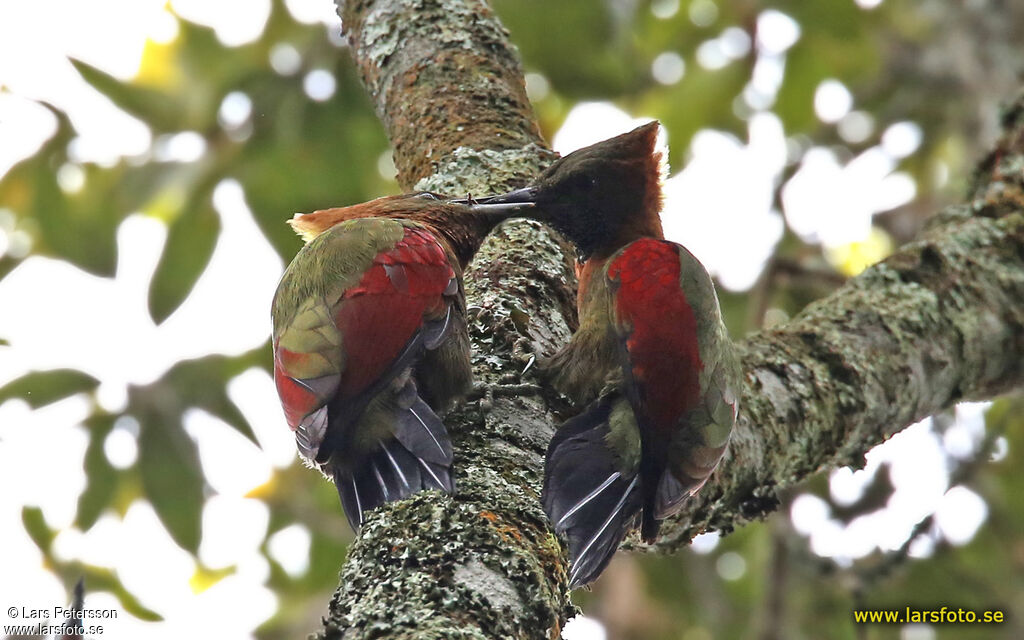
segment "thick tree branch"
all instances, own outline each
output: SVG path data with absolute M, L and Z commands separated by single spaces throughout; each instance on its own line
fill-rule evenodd
M 1006 132 L 997 150 L 981 165 L 969 204 L 942 212 L 923 236 L 785 324 L 740 343 L 746 375 L 741 418 L 726 460 L 709 484 L 676 521 L 666 524 L 660 548 L 676 549 L 706 526 L 729 530 L 774 508 L 776 492 L 821 469 L 861 462 L 864 451 L 910 423 L 964 399 L 988 398 L 1024 384 L 1024 95 L 1006 115 Z M 557 398 L 496 393 L 445 416 L 456 443 L 457 496 L 424 493 L 373 512 L 350 550 L 322 638 L 556 638 L 568 613 L 564 554 L 538 504 L 543 452 L 557 422 Z M 505 32 L 482 0 L 354 0 L 339 7 L 352 50 L 394 145 L 402 185 L 453 193 L 485 193 L 521 184 L 551 158 L 538 137 L 522 88 L 521 71 Z M 531 382 L 518 375 L 530 350 L 551 351 L 568 338 L 572 312 L 571 276 L 556 240 L 538 224 L 513 222 L 492 235 L 467 275 L 476 378 L 485 384 Z
M 862 466 L 865 451 L 910 424 L 964 400 L 987 399 L 1024 385 L 1024 92 L 1005 113 L 1003 135 L 996 148 L 979 166 L 969 204 L 950 207 L 933 218 L 920 238 L 858 276 L 831 295 L 811 305 L 789 322 L 754 336 L 741 344 L 746 380 L 741 415 L 727 455 L 714 479 L 664 532 L 660 547 L 673 550 L 707 527 L 727 531 L 774 508 L 776 492 L 817 471 L 844 465 Z
M 337 0 L 348 40 L 364 81 L 393 144 L 400 185 L 407 188 L 436 171 L 432 164 L 449 156 L 457 148 L 505 150 L 518 149 L 530 144 L 543 144 L 525 90 L 517 53 L 487 3 L 450 0 Z
M 740 422 L 714 484 L 706 487 L 671 526 L 664 527 L 661 547 L 673 550 L 707 527 L 728 531 L 776 506 L 775 493 L 815 472 L 844 465 L 861 467 L 865 451 L 908 425 L 964 400 L 991 398 L 1024 385 L 1024 198 L 1024 160 L 1019 149 L 1002 163 L 1017 163 L 1015 182 L 1003 181 L 992 200 L 983 195 L 966 206 L 951 207 L 939 215 L 922 237 L 870 269 L 828 297 L 813 304 L 788 323 L 754 336 L 741 345 L 746 378 Z
M 372 512 L 352 545 L 321 636 L 325 638 L 523 638 L 558 637 L 560 626 L 571 612 L 566 590 L 563 549 L 550 530 L 539 501 L 543 454 L 557 422 L 543 398 L 491 392 L 443 417 L 455 443 L 457 496 L 428 492 Z M 453 194 L 497 192 L 527 182 L 553 156 L 542 143 L 525 94 L 518 57 L 499 22 L 482 0 L 359 0 L 339 5 L 350 47 L 392 141 L 401 185 Z M 570 336 L 568 318 L 574 318 L 572 276 L 558 243 L 540 224 L 521 222 L 503 225 L 485 244 L 466 276 L 476 381 L 489 385 L 524 382 L 519 375 L 533 349 L 552 350 Z

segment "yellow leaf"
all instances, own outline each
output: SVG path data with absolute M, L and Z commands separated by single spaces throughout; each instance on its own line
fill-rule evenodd
M 266 482 L 252 489 L 243 496 L 247 498 L 263 500 L 273 495 L 277 487 L 276 474 L 275 474 Z
M 163 221 L 168 224 L 177 218 L 182 213 L 182 209 L 186 201 L 187 195 L 179 186 L 172 186 L 162 190 L 159 194 L 144 206 L 143 211 L 148 215 L 152 217 Z
M 134 79 L 135 83 L 156 88 L 175 88 L 181 84 L 181 72 L 176 63 L 176 56 L 177 38 L 162 43 L 147 37 L 144 47 L 139 69 Z
M 235 573 L 237 569 L 233 566 L 222 569 L 215 570 L 198 567 L 189 581 L 189 586 L 194 594 L 201 594 L 224 578 Z
M 869 266 L 874 264 L 891 254 L 893 247 L 892 238 L 883 230 L 874 226 L 865 240 L 851 243 L 837 247 L 826 249 L 825 258 L 843 274 L 851 277 L 857 275 Z

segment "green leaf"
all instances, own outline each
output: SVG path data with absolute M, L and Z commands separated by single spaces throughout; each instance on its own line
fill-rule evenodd
M 245 418 L 227 395 L 225 390 L 229 379 L 254 366 L 265 366 L 269 356 L 269 346 L 264 346 L 236 357 L 212 356 L 178 363 L 163 378 L 146 387 L 133 387 L 129 393 L 129 412 L 140 420 L 139 455 L 137 467 L 141 476 L 143 491 L 175 541 L 189 551 L 196 552 L 200 538 L 204 483 L 196 446 L 184 430 L 181 418 L 188 407 L 199 407 L 221 418 L 255 443 L 255 437 Z
M 123 585 L 114 572 L 106 569 L 77 563 L 72 563 L 62 568 L 62 573 L 81 576 L 84 580 L 86 592 L 107 591 L 114 595 L 126 612 L 144 621 L 158 622 L 163 620 L 162 616 L 146 607 Z
M 197 551 L 200 539 L 201 515 L 203 500 L 203 478 L 195 445 L 185 432 L 179 420 L 163 420 L 159 414 L 153 411 L 143 419 L 139 442 L 139 467 L 145 492 L 162 522 L 176 542 L 193 553 Z
M 620 94 L 636 85 L 639 78 L 648 76 L 636 73 L 635 58 L 630 30 L 619 23 L 610 4 L 576 0 L 549 2 L 542 0 L 516 0 L 496 2 L 496 9 L 520 51 L 527 67 L 541 70 L 560 91 L 575 98 Z M 559 29 L 558 37 L 552 37 L 550 25 L 572 25 L 572 29 Z
M 208 264 L 213 253 L 220 230 L 220 219 L 212 205 L 208 191 L 191 198 L 181 215 L 171 224 L 166 244 L 150 286 L 148 303 L 150 315 L 158 324 L 164 321 L 185 299 Z
M 67 147 L 75 132 L 66 115 L 44 103 L 40 103 L 50 109 L 58 119 L 58 131 L 36 154 L 13 167 L 0 181 L 0 201 L 20 219 L 29 219 L 33 237 L 33 253 L 61 257 L 94 274 L 102 276 L 113 276 L 117 259 L 116 230 L 124 212 L 118 210 L 108 198 L 82 200 L 82 196 L 89 188 L 71 198 L 61 190 L 57 180 L 57 169 L 68 162 Z
M 181 397 L 182 407 L 193 406 L 206 410 L 227 423 L 259 447 L 254 432 L 242 413 L 227 395 L 226 388 L 229 380 L 251 367 L 260 365 L 261 361 L 270 355 L 269 345 L 235 358 L 220 356 L 212 356 L 179 363 L 166 375 L 165 380 Z
M 57 534 L 47 526 L 43 515 L 41 509 L 37 507 L 22 507 L 22 520 L 25 530 L 37 546 L 45 554 L 47 555 Z
M 90 438 L 84 462 L 87 484 L 78 501 L 76 523 L 81 530 L 86 531 L 93 526 L 103 511 L 112 504 L 117 491 L 118 473 L 110 464 L 104 452 L 104 443 L 113 427 L 113 416 L 104 415 L 91 418 L 87 423 Z
M 50 529 L 46 523 L 41 510 L 36 507 L 23 507 L 22 512 L 22 521 L 26 531 L 43 554 L 51 568 L 62 576 L 73 576 L 73 579 L 83 578 L 87 591 L 109 591 L 115 595 L 127 612 L 141 619 L 149 621 L 161 621 L 163 617 L 144 606 L 125 588 L 113 571 L 76 562 L 62 563 L 51 557 L 51 547 L 57 533 Z
M 64 563 L 53 557 L 50 550 L 57 533 L 50 529 L 46 523 L 41 510 L 36 507 L 23 507 L 22 512 L 22 522 L 25 530 L 43 554 L 50 569 L 62 576 L 74 580 L 83 578 L 87 592 L 96 591 L 109 591 L 115 595 L 127 612 L 141 619 L 149 621 L 161 621 L 163 617 L 144 606 L 127 590 L 113 571 L 77 562 Z
M 45 173 L 36 171 L 34 178 L 34 199 L 32 210 L 39 225 L 39 230 L 46 247 L 57 255 L 94 274 L 102 276 L 113 276 L 116 269 L 116 220 L 109 219 L 109 209 L 94 209 L 86 213 L 74 211 L 70 202 L 58 185 L 55 172 Z M 73 228 L 74 234 L 68 231 Z
M 169 190 L 187 190 L 198 171 L 195 163 L 173 163 L 153 162 L 139 165 L 124 160 L 113 167 L 107 168 L 92 164 L 82 165 L 85 175 L 85 182 L 82 190 L 67 197 L 73 216 L 84 217 L 109 217 L 113 229 L 129 213 L 149 208 L 153 201 Z
M 83 372 L 69 369 L 61 369 L 29 373 L 15 380 L 0 388 L 0 403 L 12 398 L 22 398 L 33 408 L 37 408 L 52 403 L 69 396 L 79 393 L 94 390 L 99 383 L 97 379 Z
M 111 100 L 119 107 L 142 120 L 159 131 L 175 131 L 183 129 L 183 118 L 185 114 L 185 106 L 180 96 L 124 82 L 82 61 L 71 59 L 71 63 L 88 83 Z
M 360 94 L 354 72 L 346 67 L 337 70 L 339 98 L 327 103 L 312 103 L 293 93 L 277 96 L 269 90 L 281 91 L 281 87 L 265 87 L 253 93 L 254 109 L 268 111 L 268 118 L 259 122 L 233 173 L 242 184 L 258 225 L 281 256 L 289 261 L 303 244 L 285 222 L 296 212 L 305 212 L 364 201 L 380 195 L 387 188 L 374 163 L 366 160 L 378 156 L 387 149 L 387 140 L 377 120 Z
M 78 562 L 60 562 L 46 553 L 46 558 L 50 568 L 61 577 L 66 584 L 82 580 L 87 602 L 89 593 L 101 591 L 109 592 L 115 596 L 125 611 L 142 620 L 153 622 L 158 622 L 163 620 L 162 616 L 141 604 L 135 596 L 131 594 L 121 582 L 116 573 L 108 569 Z

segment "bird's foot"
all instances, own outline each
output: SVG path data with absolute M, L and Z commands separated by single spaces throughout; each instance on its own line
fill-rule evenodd
M 539 395 L 543 389 L 538 385 L 529 383 L 518 383 L 510 382 L 509 379 L 515 380 L 514 374 L 507 374 L 500 379 L 498 384 L 474 383 L 466 397 L 471 401 L 476 400 L 481 411 L 488 412 L 494 407 L 494 398 L 533 396 Z
M 524 366 L 518 375 L 521 377 L 531 370 L 543 358 L 543 354 L 536 351 L 534 343 L 526 337 L 521 337 L 513 344 L 512 351 L 512 355 L 515 360 Z

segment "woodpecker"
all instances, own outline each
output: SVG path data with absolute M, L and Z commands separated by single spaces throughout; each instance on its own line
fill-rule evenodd
M 357 530 L 364 520 L 364 513 L 386 502 L 402 499 L 423 488 L 454 492 L 452 444 L 439 416 L 471 382 L 470 353 L 462 273 L 486 234 L 499 222 L 531 208 L 532 204 L 479 204 L 471 200 L 449 200 L 430 192 L 386 197 L 352 206 L 296 215 L 289 223 L 307 241 L 283 274 L 272 303 L 274 378 L 288 424 L 294 432 L 300 457 L 335 482 L 350 526 Z
M 705 484 L 724 452 L 738 411 L 739 371 L 710 276 L 698 260 L 682 246 L 664 239 L 660 217 L 661 185 L 667 171 L 666 151 L 657 144 L 660 125 L 654 121 L 625 134 L 585 148 L 557 160 L 529 187 L 481 201 L 497 203 L 532 202 L 535 206 L 531 216 L 553 225 L 577 246 L 579 328 L 566 346 L 545 363 L 555 386 L 584 410 L 559 427 L 547 450 L 542 501 L 557 532 L 568 538 L 571 587 L 588 584 L 599 576 L 628 532 L 639 524 L 641 538 L 649 544 L 656 540 L 661 520 L 679 510 L 685 500 Z

